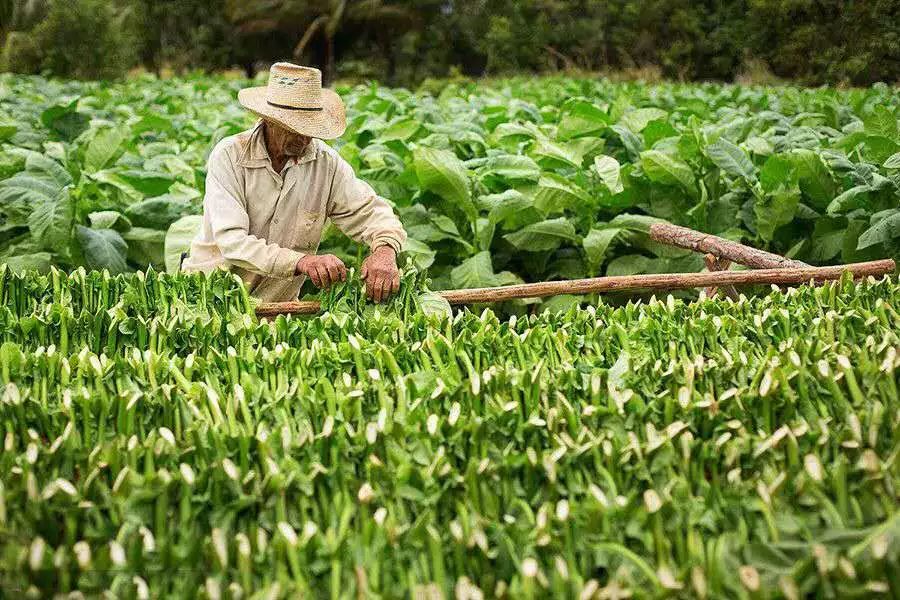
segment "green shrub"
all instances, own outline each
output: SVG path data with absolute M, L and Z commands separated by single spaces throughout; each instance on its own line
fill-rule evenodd
M 5 46 L 3 61 L 6 69 L 14 72 L 27 73 L 48 72 L 55 75 L 75 77 L 85 79 L 104 79 L 120 77 L 133 64 L 135 55 L 133 37 L 128 33 L 127 13 L 118 14 L 110 4 L 101 0 L 53 0 L 47 15 L 31 32 L 16 32 L 10 35 Z

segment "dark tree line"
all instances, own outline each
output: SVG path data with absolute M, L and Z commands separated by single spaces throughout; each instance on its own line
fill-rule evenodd
M 413 84 L 429 77 L 500 75 L 513 72 L 540 72 L 558 70 L 641 71 L 684 80 L 729 80 L 748 72 L 768 74 L 809 84 L 836 83 L 859 85 L 900 80 L 900 3 L 896 0 L 69 0 L 0 0 L 0 36 L 3 66 L 8 70 L 86 77 L 114 77 L 139 64 L 152 71 L 197 69 L 214 70 L 239 67 L 251 74 L 274 60 L 287 59 L 320 65 L 327 77 L 372 77 L 392 83 Z

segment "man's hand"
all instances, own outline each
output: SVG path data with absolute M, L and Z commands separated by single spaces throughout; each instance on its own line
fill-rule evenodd
M 379 246 L 362 263 L 360 276 L 366 283 L 366 294 L 369 299 L 373 299 L 379 303 L 388 299 L 391 295 L 399 290 L 400 282 L 399 271 L 396 262 L 396 252 L 390 246 Z
M 327 254 L 325 255 L 305 255 L 298 261 L 295 270 L 298 275 L 301 274 L 307 275 L 318 288 L 327 288 L 339 281 L 345 281 L 347 272 L 345 265 L 340 259 L 333 255 Z

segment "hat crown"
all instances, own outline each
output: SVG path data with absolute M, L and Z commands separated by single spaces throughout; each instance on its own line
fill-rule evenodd
M 322 110 L 322 75 L 319 69 L 283 62 L 279 62 L 271 65 L 267 87 L 267 101 L 274 106 L 307 110 Z

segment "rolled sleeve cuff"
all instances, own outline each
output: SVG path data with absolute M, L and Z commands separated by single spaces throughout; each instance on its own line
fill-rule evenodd
M 402 251 L 402 242 L 395 237 L 391 236 L 379 236 L 373 240 L 370 249 L 373 251 L 382 246 L 386 246 L 390 247 L 398 254 Z
M 296 267 L 297 263 L 305 254 L 297 251 L 285 248 L 281 248 L 277 254 L 273 269 L 272 276 L 285 279 L 296 276 Z

